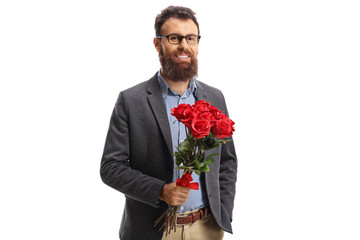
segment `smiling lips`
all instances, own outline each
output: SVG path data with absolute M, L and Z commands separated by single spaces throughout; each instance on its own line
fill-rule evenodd
M 186 60 L 190 58 L 190 55 L 182 53 L 183 54 L 176 54 L 175 57 L 182 60 Z

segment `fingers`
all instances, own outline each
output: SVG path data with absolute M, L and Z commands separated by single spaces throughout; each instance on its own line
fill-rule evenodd
M 173 205 L 175 206 L 180 205 L 185 203 L 189 196 L 190 188 L 186 188 L 179 186 L 178 185 L 173 193 L 173 201 L 175 201 L 177 205 Z
M 168 200 L 170 205 L 177 206 L 181 205 L 185 203 L 189 196 L 190 188 L 185 188 L 180 186 L 176 186 L 176 183 L 171 183 L 171 190 L 169 193 Z
M 159 198 L 159 199 L 164 201 L 168 204 L 170 205 L 177 206 L 181 205 L 185 203 L 189 196 L 190 188 L 185 188 L 180 186 L 176 186 L 176 183 L 174 182 L 175 183 L 165 184 L 162 190 L 162 192 Z

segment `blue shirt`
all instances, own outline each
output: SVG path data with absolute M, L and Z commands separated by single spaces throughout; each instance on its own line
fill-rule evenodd
M 162 94 L 165 104 L 171 131 L 173 152 L 174 153 L 176 152 L 176 148 L 186 137 L 185 125 L 178 121 L 175 117 L 171 115 L 171 109 L 183 103 L 193 105 L 196 99 L 196 84 L 194 79 L 191 80 L 187 90 L 181 95 L 171 89 L 166 82 L 162 77 L 159 70 L 158 75 L 158 79 Z M 199 182 L 199 190 L 190 190 L 189 198 L 187 200 L 183 205 L 179 206 L 179 212 L 191 211 L 200 208 L 207 206 L 207 197 L 203 188 L 204 184 L 200 176 L 193 172 L 192 176 L 193 178 L 193 182 Z M 174 162 L 174 166 L 173 181 L 175 181 L 182 176 L 183 170 L 174 169 L 177 167 L 174 157 L 173 162 Z

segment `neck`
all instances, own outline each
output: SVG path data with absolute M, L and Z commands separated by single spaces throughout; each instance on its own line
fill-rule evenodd
M 161 74 L 163 78 L 171 89 L 181 95 L 186 91 L 189 85 L 191 79 L 189 79 L 185 81 L 174 81 L 164 76 L 164 75 L 161 71 Z

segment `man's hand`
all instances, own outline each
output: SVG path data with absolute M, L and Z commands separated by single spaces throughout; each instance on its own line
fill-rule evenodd
M 170 205 L 177 206 L 181 205 L 185 203 L 189 196 L 190 188 L 186 188 L 181 186 L 176 186 L 176 184 L 174 181 L 173 183 L 165 184 L 159 197 L 159 199 L 165 202 Z

